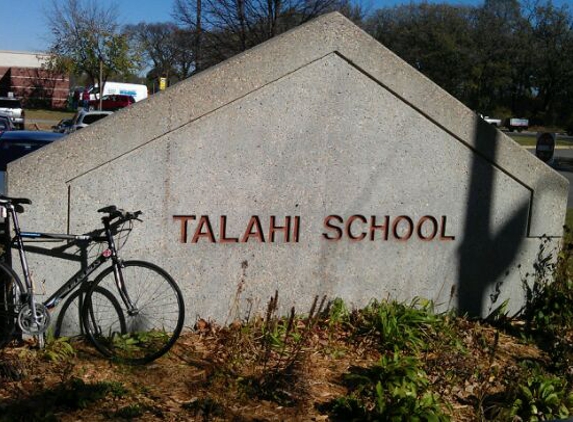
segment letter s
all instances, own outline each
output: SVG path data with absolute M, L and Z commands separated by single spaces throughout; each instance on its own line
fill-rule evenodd
M 328 233 L 322 233 L 322 235 L 326 240 L 331 241 L 337 241 L 341 239 L 343 234 L 343 230 L 339 227 L 332 224 L 331 221 L 334 220 L 341 224 L 344 222 L 343 218 L 339 216 L 335 215 L 328 215 L 324 220 L 323 224 L 325 228 L 335 232 L 331 238 Z

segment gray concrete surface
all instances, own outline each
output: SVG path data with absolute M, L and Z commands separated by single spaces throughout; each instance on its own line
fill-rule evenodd
M 516 311 L 523 302 L 522 281 L 530 277 L 545 235 L 551 238 L 545 249 L 550 254 L 560 241 L 567 199 L 567 181 L 497 130 L 480 120 L 475 114 L 336 12 L 322 17 L 222 63 L 8 166 L 9 193 L 33 198 L 35 204 L 23 217 L 23 224 L 33 230 L 87 232 L 98 225 L 97 207 L 112 204 L 145 211 L 145 223 L 136 228 L 123 252 L 126 257 L 146 259 L 164 266 L 181 284 L 187 304 L 188 326 L 199 316 L 227 322 L 264 309 L 268 299 L 278 290 L 282 311 L 294 306 L 301 312 L 307 311 L 315 295 L 344 298 L 350 306 L 362 306 L 375 297 L 409 300 L 418 295 L 435 301 L 439 309 L 457 307 L 475 314 L 487 314 L 507 299 L 509 310 Z M 49 260 L 36 255 L 30 265 L 52 292 L 63 275 L 75 270 L 70 263 L 49 267 Z

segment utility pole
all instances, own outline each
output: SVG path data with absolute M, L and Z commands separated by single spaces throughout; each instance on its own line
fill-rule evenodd
M 98 108 L 101 112 L 102 108 L 102 104 L 103 84 L 103 60 L 100 54 L 99 59 L 99 104 Z

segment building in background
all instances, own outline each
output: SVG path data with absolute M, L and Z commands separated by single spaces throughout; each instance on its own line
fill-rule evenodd
M 65 108 L 69 90 L 69 76 L 47 70 L 42 67 L 48 56 L 40 53 L 5 51 L 0 51 L 0 96 L 13 96 L 21 99 L 26 108 Z

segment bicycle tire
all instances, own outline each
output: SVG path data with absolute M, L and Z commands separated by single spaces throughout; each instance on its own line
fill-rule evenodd
M 129 296 L 138 311 L 132 312 L 128 310 L 125 302 L 121 297 L 115 280 L 114 267 L 109 267 L 97 276 L 94 282 L 87 292 L 84 304 L 83 317 L 86 334 L 92 343 L 103 355 L 127 364 L 143 364 L 148 363 L 162 356 L 172 347 L 179 336 L 183 327 L 185 313 L 182 293 L 173 278 L 164 270 L 158 266 L 144 261 L 125 261 L 121 267 L 125 287 Z M 119 336 L 117 332 L 111 332 L 108 337 L 95 332 L 85 323 L 89 311 L 98 312 L 99 305 L 93 302 L 93 294 L 99 286 L 113 293 L 120 305 L 126 324 L 126 332 Z M 94 320 L 99 317 L 94 315 Z
M 22 284 L 18 276 L 11 267 L 3 263 L 0 263 L 0 349 L 9 344 L 13 339 L 13 334 L 16 328 L 18 315 L 21 305 L 21 300 L 23 289 Z
M 86 290 L 82 288 L 72 293 L 66 300 L 62 306 L 55 324 L 54 331 L 54 337 L 57 338 L 63 337 L 72 338 L 85 335 L 84 325 L 82 321 L 82 314 L 79 299 L 82 294 L 86 295 Z M 119 328 L 121 334 L 125 334 L 125 319 L 122 314 L 121 306 L 112 293 L 100 287 L 94 290 L 99 294 L 105 296 L 114 308 L 118 316 Z M 92 318 L 92 322 L 95 326 L 96 322 Z M 101 330 L 101 325 L 99 329 Z

